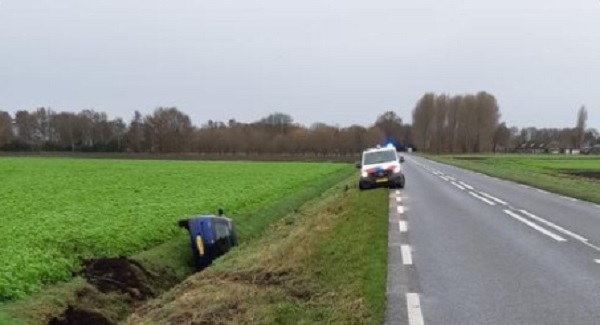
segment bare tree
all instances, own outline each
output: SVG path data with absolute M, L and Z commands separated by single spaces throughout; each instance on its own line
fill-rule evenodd
M 585 106 L 581 106 L 579 110 L 577 116 L 577 122 L 575 131 L 576 141 L 576 147 L 580 149 L 583 145 L 588 114 L 587 110 Z
M 404 146 L 408 141 L 405 136 L 404 128 L 402 118 L 393 111 L 386 111 L 378 117 L 376 121 L 374 126 L 380 129 L 383 133 L 386 139 L 386 141 L 391 142 L 397 146 Z
M 511 136 L 511 130 L 507 127 L 505 123 L 503 122 L 496 127 L 493 138 L 493 152 L 496 153 L 499 145 L 504 148 L 508 146 Z
M 188 150 L 189 140 L 193 130 L 190 118 L 175 107 L 164 108 L 160 107 L 155 110 L 154 113 L 146 118 L 146 124 L 153 127 L 151 136 L 158 152 L 184 152 Z
M 428 93 L 423 96 L 418 102 L 413 112 L 413 136 L 419 150 L 426 151 L 430 151 L 433 134 L 434 115 L 436 94 Z
M 6 146 L 12 142 L 14 136 L 13 132 L 12 119 L 9 113 L 4 111 L 0 111 L 0 149 Z

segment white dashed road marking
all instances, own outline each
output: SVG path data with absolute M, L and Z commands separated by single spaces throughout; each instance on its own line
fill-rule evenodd
M 562 233 L 575 239 L 583 242 L 587 242 L 589 240 L 585 238 L 568 230 L 561 227 L 549 221 L 539 217 L 525 210 L 520 210 L 520 212 L 529 217 L 543 224 L 556 230 L 557 231 Z
M 399 231 L 402 233 L 407 232 L 407 223 L 404 221 L 399 221 Z
M 508 205 L 508 203 L 502 200 L 484 192 L 481 192 L 480 190 L 479 194 L 492 200 L 500 204 L 504 205 Z
M 408 321 L 408 325 L 424 325 L 424 322 L 421 307 L 419 295 L 415 293 L 407 293 L 406 298 L 407 303 Z
M 562 242 L 567 241 L 564 238 L 532 222 L 513 212 L 509 210 L 504 210 L 505 213 L 510 216 L 517 220 L 538 231 L 543 234 L 548 236 L 557 241 Z
M 468 184 L 461 181 L 459 183 L 464 187 L 470 190 L 474 190 L 474 187 Z
M 495 203 L 473 192 L 469 192 L 469 194 L 478 199 L 488 204 L 489 205 L 494 206 L 495 204 Z
M 457 183 L 456 182 L 452 182 L 452 186 L 453 185 L 456 187 L 461 190 L 465 190 L 465 188 Z
M 412 258 L 411 249 L 409 245 L 401 245 L 401 249 L 402 259 L 404 265 L 412 265 L 413 263 Z
M 399 214 L 403 214 L 404 212 L 404 207 L 402 206 L 398 206 L 397 209 L 397 211 Z

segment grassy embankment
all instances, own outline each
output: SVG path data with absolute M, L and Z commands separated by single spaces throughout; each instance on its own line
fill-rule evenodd
M 81 278 L 76 276 L 72 281 L 46 286 L 41 292 L 20 300 L 0 304 L 0 324 L 39 324 L 46 323 L 51 318 L 59 315 L 69 306 L 84 309 L 90 309 L 101 314 L 111 321 L 119 320 L 131 313 L 131 308 L 140 302 L 133 302 L 127 295 L 116 293 L 102 293 Z M 272 203 L 259 208 L 245 209 L 246 213 L 236 218 L 242 246 L 259 237 L 268 226 L 285 215 L 294 211 L 307 201 L 316 197 L 353 173 L 352 167 L 347 166 L 333 170 L 307 186 L 296 188 L 291 194 L 281 190 L 278 198 Z M 185 233 L 182 229 L 175 238 L 151 249 L 130 256 L 135 260 L 141 263 L 149 273 L 155 275 L 147 285 L 152 289 L 153 294 L 159 294 L 190 275 L 192 270 L 189 266 L 190 253 L 188 239 Z M 162 173 L 169 174 L 174 172 L 173 168 L 169 168 Z M 232 186 L 230 182 L 226 182 L 223 186 L 228 188 Z M 248 202 L 247 205 L 258 206 L 255 202 Z M 154 182 L 158 181 L 155 174 Z M 155 163 L 141 163 L 146 165 Z M 171 227 L 176 227 L 175 222 Z M 62 165 L 65 161 L 59 161 Z M 182 167 L 178 163 L 176 167 Z M 84 162 L 73 162 L 79 164 Z
M 194 275 L 164 295 L 139 309 L 128 320 L 129 324 L 350 324 L 382 324 L 384 315 L 387 262 L 388 192 L 384 190 L 357 192 L 354 179 L 343 184 L 346 189 L 337 187 L 325 193 L 323 197 L 310 203 L 273 225 L 260 239 L 233 251 L 204 272 Z
M 564 195 L 592 202 L 600 203 L 600 156 L 530 155 L 425 155 L 426 158 L 436 161 L 479 172 L 485 174 L 525 184 Z

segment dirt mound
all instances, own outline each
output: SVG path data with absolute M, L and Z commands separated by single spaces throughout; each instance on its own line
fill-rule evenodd
M 142 265 L 135 261 L 122 257 L 118 258 L 109 258 L 89 260 L 84 263 L 84 267 L 81 273 L 84 278 L 91 284 L 98 288 L 102 292 L 111 292 L 118 291 L 129 294 L 134 300 L 144 300 L 153 295 L 153 293 L 149 286 L 149 274 Z
M 115 324 L 109 320 L 99 313 L 94 312 L 92 311 L 82 310 L 72 306 L 69 306 L 66 310 L 63 315 L 54 318 L 49 321 L 48 325 L 110 325 Z

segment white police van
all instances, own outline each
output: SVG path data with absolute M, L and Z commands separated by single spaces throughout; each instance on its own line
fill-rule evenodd
M 398 155 L 396 149 L 392 144 L 384 147 L 379 147 L 365 150 L 362 154 L 362 161 L 356 165 L 360 170 L 359 190 L 378 187 L 404 188 L 405 184 L 405 177 L 401 165 L 403 158 Z

